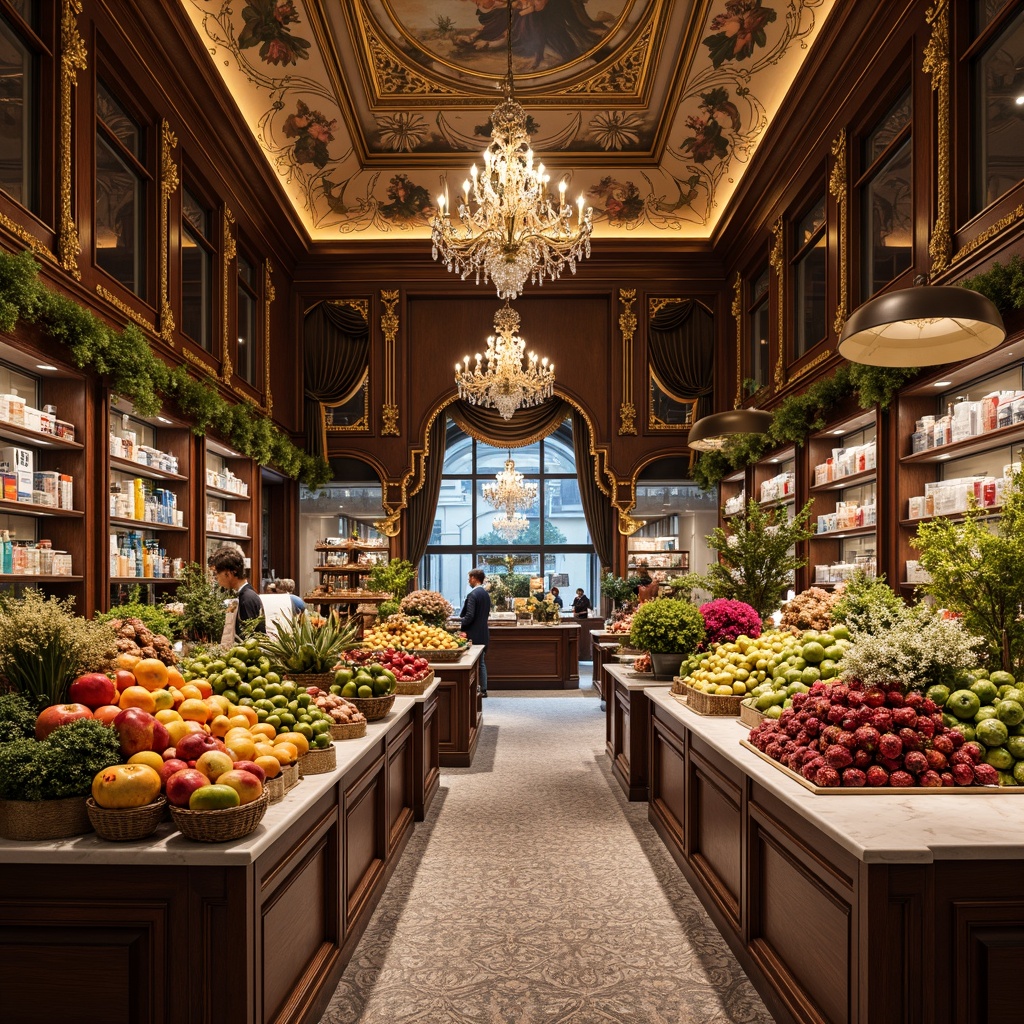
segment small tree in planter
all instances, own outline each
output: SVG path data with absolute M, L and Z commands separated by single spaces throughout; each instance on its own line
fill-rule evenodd
M 697 607 L 687 601 L 669 598 L 658 598 L 642 604 L 634 614 L 630 634 L 630 646 L 650 653 L 656 678 L 670 678 L 677 673 L 684 658 L 696 649 L 705 637 L 705 626 L 703 617 Z
M 635 598 L 640 580 L 638 576 L 630 576 L 626 578 L 616 576 L 610 572 L 606 572 L 601 576 L 600 589 L 601 595 L 611 600 L 613 612 L 619 610 L 621 606 Z

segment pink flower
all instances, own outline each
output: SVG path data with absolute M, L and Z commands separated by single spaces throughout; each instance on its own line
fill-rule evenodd
M 261 54 L 266 62 L 272 64 L 278 64 L 291 63 L 292 59 L 291 50 L 287 44 L 279 39 L 273 39 L 266 42 Z
M 728 599 L 718 599 L 707 603 L 699 609 L 704 620 L 706 633 L 706 647 L 715 646 L 734 641 L 740 634 L 754 639 L 760 636 L 762 629 L 761 619 L 756 610 L 744 602 Z

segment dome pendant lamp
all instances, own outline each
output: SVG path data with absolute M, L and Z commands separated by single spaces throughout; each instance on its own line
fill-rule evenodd
M 732 436 L 746 434 L 765 434 L 774 419 L 772 413 L 757 409 L 740 408 L 704 416 L 695 422 L 689 431 L 688 442 L 689 447 L 702 451 L 713 451 L 721 449 Z
M 839 341 L 838 352 L 851 362 L 884 367 L 916 367 L 955 362 L 978 356 L 995 348 L 1005 339 L 1006 331 L 999 311 L 989 299 L 980 293 L 964 287 L 918 284 L 913 287 L 881 294 L 862 304 L 847 319 Z

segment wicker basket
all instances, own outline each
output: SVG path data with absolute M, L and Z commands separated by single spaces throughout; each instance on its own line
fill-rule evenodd
M 87 798 L 87 813 L 95 831 L 101 838 L 111 841 L 131 841 L 145 838 L 152 834 L 163 820 L 167 802 L 163 796 L 158 796 L 154 801 L 143 806 L 131 808 L 105 808 L 96 804 L 92 797 Z
M 298 673 L 288 672 L 284 674 L 284 678 L 291 681 L 304 688 L 315 686 L 328 691 L 330 686 L 334 683 L 334 671 L 329 672 L 313 673 Z
M 386 696 L 367 698 L 345 698 L 364 714 L 368 722 L 383 719 L 390 711 L 395 702 L 396 694 L 392 693 Z
M 299 757 L 298 764 L 300 776 L 322 774 L 334 771 L 337 767 L 337 759 L 335 747 L 331 745 L 321 749 L 311 749 Z
M 678 676 L 674 676 L 670 692 L 677 694 L 685 695 L 690 692 L 691 688 L 686 684 L 684 678 Z
M 297 784 L 300 778 L 297 764 L 283 765 L 280 776 L 284 781 L 285 789 L 289 790 Z
M 428 649 L 414 650 L 413 652 L 416 656 L 424 658 L 431 663 L 449 663 L 458 661 L 469 648 L 469 645 L 453 649 L 433 650 Z
M 739 714 L 739 719 L 740 723 L 749 728 L 755 728 L 764 720 L 766 716 L 755 708 L 745 703 L 741 703 Z
M 270 802 L 269 793 L 265 790 L 257 800 L 237 807 L 214 810 L 193 810 L 171 806 L 172 821 L 186 838 L 202 842 L 225 842 L 241 838 L 254 831 L 262 819 Z
M 422 695 L 433 682 L 435 677 L 434 670 L 429 670 L 427 675 L 423 679 L 414 681 L 398 681 L 396 685 L 396 694 L 403 695 Z
M 338 723 L 330 725 L 330 734 L 333 740 L 342 740 L 365 737 L 367 729 L 367 724 L 364 720 L 363 722 L 347 723 Z
M 86 796 L 59 799 L 34 801 L 0 800 L 0 837 L 13 840 L 30 841 L 64 838 L 86 833 L 93 830 L 86 808 Z
M 269 795 L 269 799 L 270 803 L 276 803 L 284 798 L 286 791 L 285 780 L 279 775 L 271 779 L 267 779 L 264 785 L 264 789 Z
M 737 717 L 740 713 L 743 696 L 739 695 L 728 696 L 710 695 L 688 686 L 686 696 L 686 701 L 690 709 L 701 715 L 723 717 Z

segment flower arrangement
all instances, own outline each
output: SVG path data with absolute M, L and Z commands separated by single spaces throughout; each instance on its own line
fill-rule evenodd
M 550 598 L 539 598 L 535 596 L 529 598 L 528 603 L 528 607 L 532 614 L 535 621 L 546 622 L 557 622 L 560 618 L 560 610 L 557 604 Z
M 782 606 L 782 617 L 779 624 L 781 628 L 798 634 L 809 629 L 824 631 L 832 625 L 832 608 L 839 596 L 817 587 L 812 587 L 796 595 L 792 600 Z
M 705 646 L 709 647 L 721 645 L 733 641 L 741 635 L 754 639 L 760 636 L 762 629 L 761 618 L 753 607 L 741 601 L 722 598 L 711 601 L 701 606 L 699 610 L 704 622 L 706 634 Z
M 634 613 L 629 637 L 631 647 L 654 654 L 671 653 L 685 654 L 694 650 L 705 638 L 704 620 L 698 608 L 687 601 L 669 598 L 656 598 L 641 605 Z
M 400 610 L 408 615 L 418 616 L 430 625 L 442 626 L 447 618 L 453 614 L 453 606 L 439 592 L 428 590 L 416 590 L 402 598 L 400 605 Z

